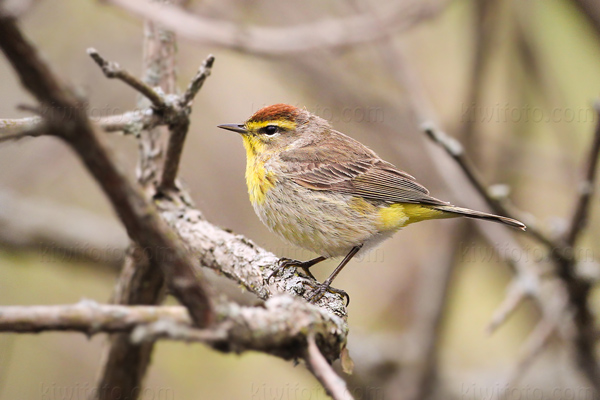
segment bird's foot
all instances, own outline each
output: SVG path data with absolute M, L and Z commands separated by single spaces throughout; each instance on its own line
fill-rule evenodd
M 316 279 L 309 269 L 314 264 L 313 260 L 308 261 L 304 262 L 287 258 L 283 258 L 279 260 L 279 264 L 271 274 L 266 278 L 268 283 L 272 277 L 283 271 L 288 268 L 295 267 L 302 268 L 305 273 L 312 279 L 316 281 Z
M 321 299 L 326 292 L 328 292 L 339 295 L 346 299 L 346 307 L 349 305 L 350 299 L 349 295 L 343 290 L 331 287 L 329 282 L 325 281 L 324 283 L 319 283 L 313 286 L 313 290 L 310 294 L 308 298 L 309 302 L 314 304 L 320 299 Z

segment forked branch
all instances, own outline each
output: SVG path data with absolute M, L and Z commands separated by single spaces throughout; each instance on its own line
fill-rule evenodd
M 79 106 L 80 100 L 58 80 L 39 56 L 35 48 L 25 39 L 13 18 L 0 12 L 0 47 L 29 92 L 33 94 L 43 106 L 50 108 L 55 107 L 73 111 L 60 117 L 52 113 L 43 114 L 50 134 L 57 136 L 66 141 L 78 155 L 110 199 L 115 211 L 119 216 L 132 240 L 150 251 L 154 258 L 166 261 L 161 264 L 170 287 L 176 297 L 187 307 L 194 322 L 201 327 L 210 325 L 214 319 L 212 302 L 203 283 L 194 270 L 194 262 L 187 251 L 165 223 L 161 220 L 152 204 L 147 201 L 139 189 L 133 186 L 117 167 L 102 141 L 101 135 Z

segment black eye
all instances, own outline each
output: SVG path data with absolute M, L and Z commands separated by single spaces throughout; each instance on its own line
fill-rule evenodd
M 279 127 L 276 125 L 269 125 L 263 128 L 263 133 L 270 136 L 271 135 L 273 135 L 279 131 Z

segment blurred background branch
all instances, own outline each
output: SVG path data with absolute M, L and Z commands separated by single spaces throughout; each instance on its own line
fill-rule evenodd
M 108 267 L 116 272 L 125 258 L 126 237 L 116 224 L 103 218 L 92 212 L 47 201 L 37 201 L 7 190 L 0 193 L 0 246 L 4 251 L 37 253 L 47 263 L 58 263 L 81 262 L 91 265 Z
M 405 30 L 422 21 L 433 17 L 443 10 L 443 5 L 449 3 L 445 0 L 427 2 L 411 0 L 385 3 L 380 8 L 365 15 L 359 15 L 302 24 L 296 26 L 278 28 L 262 26 L 242 27 L 229 21 L 204 18 L 190 13 L 168 2 L 149 3 L 142 0 L 107 0 L 107 2 L 122 8 L 140 17 L 154 21 L 173 31 L 183 39 L 190 40 L 200 44 L 215 45 L 249 53 L 267 56 L 281 56 L 296 53 L 328 49 L 339 49 L 372 42 L 386 37 L 390 28 L 396 32 Z
M 18 12 L 44 52 L 91 98 L 86 113 L 106 131 L 120 130 L 139 138 L 138 182 L 151 197 L 161 177 L 169 129 L 144 101 L 131 113 L 132 96 L 114 82 L 106 82 L 81 54 L 89 45 L 110 49 L 110 57 L 129 67 L 139 61 L 139 23 L 129 15 L 146 18 L 143 77 L 150 88 L 162 87 L 163 99 L 178 95 L 175 62 L 174 32 L 181 38 L 178 69 L 192 77 L 205 53 L 217 54 L 220 64 L 196 101 L 183 156 L 175 162 L 178 181 L 169 178 L 157 203 L 161 214 L 197 253 L 201 264 L 228 277 L 208 276 L 219 291 L 252 305 L 256 297 L 239 295 L 239 286 L 265 300 L 280 291 L 303 295 L 304 276 L 283 276 L 269 286 L 262 284 L 278 256 L 307 258 L 284 246 L 259 225 L 243 194 L 243 151 L 235 139 L 216 134 L 215 124 L 240 120 L 263 105 L 282 101 L 302 106 L 332 121 L 335 128 L 354 136 L 426 183 L 435 196 L 463 205 L 522 217 L 531 229 L 518 237 L 503 229 L 469 222 L 443 221 L 412 227 L 352 266 L 339 283 L 352 294 L 349 349 L 356 368 L 345 380 L 355 398 L 449 399 L 510 398 L 564 398 L 570 389 L 583 400 L 598 394 L 597 333 L 598 225 L 594 193 L 598 153 L 597 113 L 589 105 L 600 89 L 600 45 L 596 4 L 590 1 L 564 0 L 555 2 L 415 1 L 332 3 L 308 2 L 299 8 L 271 0 L 186 2 L 184 6 L 134 0 L 111 0 L 102 3 L 47 0 Z M 158 268 L 138 247 L 124 251 L 124 233 L 117 234 L 93 219 L 108 219 L 103 195 L 77 174 L 79 164 L 47 137 L 10 143 L 3 139 L 45 134 L 38 117 L 14 119 L 13 105 L 29 102 L 9 80 L 5 80 L 0 116 L 13 116 L 0 122 L 0 181 L 12 200 L 0 204 L 0 271 L 5 286 L 0 294 L 2 304 L 70 303 L 99 289 L 98 301 L 104 301 L 112 285 L 113 273 L 102 279 L 96 265 L 114 265 L 127 254 L 114 298 L 118 304 L 159 304 L 165 294 Z M 131 345 L 128 335 L 122 335 L 124 347 L 147 346 L 133 363 L 105 364 L 105 370 L 124 375 L 133 386 L 142 383 L 148 388 L 177 388 L 177 397 L 192 397 L 201 392 L 212 398 L 267 398 L 294 394 L 295 387 L 324 398 L 324 389 L 292 366 L 253 355 L 224 360 L 204 350 L 150 341 Z M 39 250 L 35 241 L 71 251 L 89 275 L 73 288 L 73 271 L 22 258 Z M 78 345 L 97 351 L 75 372 L 66 361 L 59 377 L 40 361 L 40 380 L 68 387 L 77 379 L 90 383 L 101 346 L 94 342 Z M 71 351 L 69 339 L 61 347 L 44 336 L 28 342 L 22 337 L 0 343 L 0 354 L 15 352 L 0 373 L 17 370 L 27 349 Z M 430 131 L 461 142 L 470 161 L 463 169 L 443 150 L 423 139 L 422 123 L 429 123 Z M 78 235 L 93 249 L 119 237 L 120 258 L 96 263 L 73 250 Z M 9 375 L 0 398 L 31 398 L 23 377 Z M 126 162 L 135 159 L 130 137 L 108 136 L 114 153 Z M 79 208 L 91 213 L 76 224 L 51 219 Z M 333 296 L 325 301 L 330 313 L 346 318 L 346 309 Z M 175 195 L 172 189 L 186 187 L 203 211 L 196 210 L 188 195 Z M 251 237 L 258 245 L 209 223 L 206 219 Z M 126 293 L 141 293 L 150 278 L 155 280 L 146 297 L 130 298 Z M 85 22 L 90 35 L 65 35 Z M 84 225 L 98 227 L 93 239 L 80 232 Z M 12 289 L 12 281 L 46 296 Z M 104 102 L 116 105 L 109 113 L 96 113 Z M 581 158 L 585 158 L 583 183 L 578 187 Z M 157 338 L 169 330 L 154 325 Z M 239 385 L 222 384 L 231 374 Z M 41 18 L 52 11 L 65 18 Z M 153 367 L 148 370 L 150 354 L 155 346 Z

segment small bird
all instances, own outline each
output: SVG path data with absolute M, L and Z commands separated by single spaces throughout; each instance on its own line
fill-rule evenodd
M 286 267 L 300 267 L 316 281 L 309 268 L 326 259 L 344 256 L 341 262 L 324 282 L 316 284 L 309 300 L 314 303 L 327 291 L 338 293 L 350 300 L 346 292 L 330 287 L 331 283 L 349 261 L 360 251 L 371 249 L 407 225 L 425 220 L 457 217 L 461 216 L 497 222 L 525 230 L 525 225 L 514 219 L 455 206 L 431 196 L 425 187 L 416 182 L 415 178 L 385 161 L 363 144 L 332 128 L 329 122 L 303 109 L 284 104 L 276 104 L 260 109 L 242 124 L 224 124 L 217 127 L 242 134 L 247 157 L 245 176 L 251 203 L 260 220 L 272 231 L 290 243 L 316 253 L 319 257 L 306 261 L 283 259 L 275 273 Z

